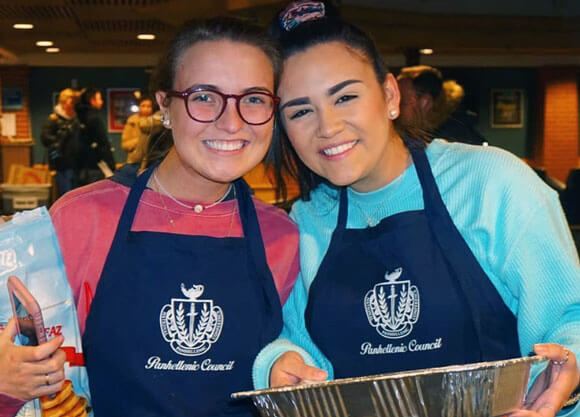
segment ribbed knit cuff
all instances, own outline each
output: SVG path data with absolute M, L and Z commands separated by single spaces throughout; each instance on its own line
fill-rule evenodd
M 315 366 L 313 359 L 311 357 L 305 350 L 294 344 L 289 339 L 277 339 L 263 348 L 254 361 L 252 376 L 255 389 L 264 389 L 269 387 L 270 383 L 270 374 L 272 366 L 281 355 L 288 351 L 294 351 L 301 355 L 307 365 L 311 366 Z

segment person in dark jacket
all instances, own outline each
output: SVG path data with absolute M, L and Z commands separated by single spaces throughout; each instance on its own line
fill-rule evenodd
M 43 145 L 47 148 L 49 164 L 50 170 L 56 170 L 56 180 L 59 196 L 75 188 L 78 182 L 76 166 L 79 149 L 79 136 L 80 124 L 75 112 L 75 102 L 78 96 L 74 90 L 67 88 L 60 92 L 58 103 L 54 108 L 54 112 L 50 115 L 44 124 L 41 131 L 40 138 Z
M 97 88 L 86 88 L 83 91 L 76 109 L 79 120 L 81 124 L 80 135 L 80 150 L 78 162 L 79 170 L 79 185 L 85 185 L 112 176 L 115 167 L 115 163 L 113 153 L 113 148 L 107 134 L 106 127 L 98 112 L 103 104 L 102 94 Z
M 425 65 L 416 66 L 403 68 L 397 79 L 401 96 L 400 120 L 404 125 L 413 126 L 419 129 L 429 138 L 442 138 L 449 141 L 480 145 L 487 142 L 474 127 L 476 114 L 463 108 L 464 88 L 453 80 L 443 80 L 442 74 L 438 69 Z

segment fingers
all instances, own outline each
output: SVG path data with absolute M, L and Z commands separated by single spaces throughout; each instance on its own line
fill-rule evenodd
M 60 381 L 60 382 L 46 386 L 47 385 L 42 385 L 40 386 L 35 390 L 32 398 L 38 398 L 44 396 L 55 394 L 59 392 L 62 389 L 64 381 Z
M 526 408 L 530 411 L 534 411 L 541 416 L 554 416 L 561 408 L 575 388 L 578 384 L 580 377 L 574 353 L 562 346 L 557 344 L 548 343 L 534 345 L 534 351 L 538 354 L 544 356 L 550 360 L 549 366 L 539 375 L 527 396 L 526 401 L 527 405 Z
M 49 358 L 60 350 L 57 349 L 63 344 L 64 338 L 61 336 L 59 336 L 54 338 L 49 341 L 38 346 L 25 346 L 21 347 L 20 352 L 20 360 L 28 362 L 36 362 L 44 360 Z
M 562 364 L 565 363 L 564 360 L 568 361 L 569 355 L 569 351 L 563 346 L 558 344 L 550 343 L 543 343 L 534 345 L 534 351 L 536 354 L 544 356 L 553 361 L 562 361 Z
M 38 361 L 25 362 L 21 365 L 24 370 L 30 374 L 42 376 L 48 374 L 53 374 L 58 372 L 62 372 L 64 376 L 64 364 L 66 360 L 66 354 L 62 350 L 58 350 L 52 355 L 45 359 Z M 53 379 L 51 383 L 58 382 L 57 379 Z
M 64 364 L 66 359 L 66 355 L 62 350 L 58 350 L 53 356 L 38 362 L 22 362 L 14 363 L 10 369 L 6 369 L 6 375 L 0 375 L 5 381 L 6 386 L 0 387 L 0 391 L 13 397 L 22 400 L 29 400 L 44 395 L 52 394 L 59 391 L 65 379 Z M 15 347 L 20 350 L 23 347 Z
M 16 320 L 12 317 L 8 322 L 2 333 L 0 333 L 0 336 L 5 335 L 10 338 L 10 341 L 14 342 L 14 339 L 17 333 L 17 329 Z
M 327 377 L 327 373 L 320 369 L 307 365 L 306 364 L 301 356 L 296 352 L 290 351 L 283 354 L 276 362 L 272 368 L 270 376 L 270 387 L 276 387 L 288 385 L 293 385 L 306 382 L 324 381 Z
M 515 412 L 509 414 L 508 417 L 555 417 L 558 412 L 560 408 L 549 404 L 544 404 L 536 410 L 530 410 L 532 409 L 524 410 L 519 410 Z

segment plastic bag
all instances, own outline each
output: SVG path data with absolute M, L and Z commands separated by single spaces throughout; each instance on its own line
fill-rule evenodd
M 49 215 L 45 207 L 32 210 L 16 213 L 12 220 L 0 226 L 0 332 L 5 327 L 12 314 L 6 283 L 9 276 L 14 275 L 20 279 L 37 300 L 42 310 L 47 340 L 59 335 L 64 335 L 64 342 L 61 348 L 67 355 L 65 366 L 66 379 L 72 381 L 73 393 L 90 404 L 90 395 L 87 375 L 82 352 L 81 339 L 73 295 L 67 280 L 63 261 L 55 232 Z M 40 400 L 27 402 L 18 413 L 17 417 L 41 417 Z

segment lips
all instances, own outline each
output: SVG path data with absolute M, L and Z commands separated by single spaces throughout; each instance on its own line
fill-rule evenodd
M 203 140 L 204 145 L 211 149 L 219 151 L 230 152 L 234 152 L 240 150 L 249 144 L 249 142 L 245 140 Z
M 359 141 L 357 139 L 352 141 L 343 143 L 325 148 L 320 150 L 320 153 L 328 157 L 332 157 L 340 155 L 345 153 L 354 147 Z

